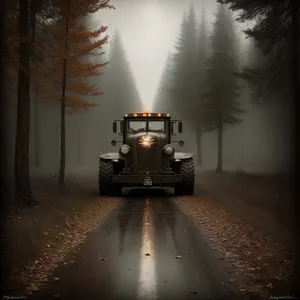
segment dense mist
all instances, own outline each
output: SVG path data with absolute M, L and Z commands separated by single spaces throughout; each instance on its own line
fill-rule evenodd
M 263 78 L 258 78 L 256 82 L 232 74 L 254 66 L 263 67 L 266 57 L 258 50 L 251 39 L 247 39 L 240 24 L 234 19 L 237 15 L 224 6 L 222 12 L 219 4 L 209 1 L 117 1 L 113 3 L 115 9 L 102 9 L 95 14 L 81 19 L 87 28 L 108 27 L 101 37 L 107 36 L 107 41 L 96 49 L 99 53 L 82 58 L 94 64 L 103 64 L 98 74 L 85 79 L 99 91 L 97 95 L 82 96 L 83 101 L 88 101 L 92 106 L 66 112 L 65 128 L 66 132 L 66 172 L 79 172 L 84 169 L 97 168 L 99 153 L 119 150 L 110 144 L 112 139 L 121 139 L 118 135 L 112 133 L 112 122 L 128 112 L 142 111 L 146 109 L 169 113 L 175 118 L 183 119 L 184 125 L 183 135 L 173 139 L 183 139 L 185 144 L 182 149 L 175 144 L 177 151 L 185 151 L 194 153 L 199 169 L 214 170 L 221 162 L 223 170 L 259 173 L 280 173 L 288 171 L 290 147 L 290 106 L 284 85 L 278 92 L 268 92 L 264 87 Z M 36 74 L 32 79 L 31 89 L 30 134 L 30 170 L 32 174 L 44 172 L 57 177 L 60 161 L 61 133 L 60 97 L 59 87 L 55 85 L 48 86 L 49 79 Z M 6 128 L 4 149 L 7 171 L 13 179 L 17 105 L 17 82 L 10 79 L 5 103 L 6 109 L 5 120 Z M 213 100 L 217 92 L 226 96 L 223 105 L 227 120 L 222 124 L 218 123 L 215 111 L 219 104 Z M 228 67 L 228 71 L 224 71 L 225 60 L 215 55 L 219 51 L 225 56 L 232 55 Z M 222 125 L 222 150 L 218 145 L 218 135 L 220 141 L 220 125 Z M 50 98 L 45 97 L 44 88 L 53 92 Z M 222 155 L 222 162 L 218 161 L 218 150 Z M 289 78 L 282 78 L 280 82 L 284 83 Z M 221 41 L 224 36 L 229 37 Z

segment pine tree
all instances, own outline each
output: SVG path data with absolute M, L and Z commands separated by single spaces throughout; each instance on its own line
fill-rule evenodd
M 291 130 L 292 140 L 296 141 L 297 138 L 295 130 L 298 126 L 299 107 L 298 103 L 300 98 L 300 47 L 299 43 L 300 39 L 300 22 L 299 18 L 300 12 L 300 5 L 299 0 L 275 0 L 271 1 L 263 0 L 243 1 L 237 0 L 217 0 L 222 3 L 229 3 L 232 10 L 237 10 L 241 11 L 239 21 L 243 22 L 249 20 L 256 20 L 255 25 L 246 30 L 246 34 L 254 39 L 262 50 L 267 54 L 274 53 L 273 60 L 270 65 L 279 67 L 280 72 L 275 77 L 279 75 L 282 79 L 284 74 L 280 71 L 284 65 L 290 72 L 289 86 L 291 91 L 291 96 L 284 99 L 293 101 L 293 108 L 291 116 Z M 291 174 L 296 175 L 297 169 L 295 169 L 298 151 L 297 143 L 295 143 L 295 147 L 291 147 Z M 297 277 L 296 288 L 298 292 L 300 268 L 298 262 L 296 265 L 297 268 L 295 278 Z M 268 89 L 275 90 L 274 79 Z M 278 64 L 277 58 L 283 60 L 284 64 Z M 299 253 L 299 249 L 296 249 L 297 253 Z M 300 247 L 298 242 L 297 248 Z M 271 75 L 274 76 L 273 72 Z
M 197 161 L 198 165 L 202 165 L 202 136 L 205 129 L 206 116 L 205 115 L 203 106 L 204 104 L 204 99 L 203 94 L 205 91 L 206 69 L 206 62 L 208 54 L 208 44 L 209 44 L 207 31 L 205 17 L 204 4 L 203 6 L 202 15 L 202 19 L 200 23 L 198 42 L 197 49 L 197 73 L 196 77 L 198 86 L 197 87 L 197 98 L 195 102 L 196 106 L 194 110 L 193 108 L 194 116 L 191 117 L 194 121 L 194 125 L 192 128 L 196 131 L 197 153 Z
M 184 15 L 179 36 L 175 45 L 175 49 L 176 51 L 173 56 L 174 65 L 173 74 L 173 82 L 170 90 L 173 104 L 173 110 L 178 111 L 178 117 L 183 118 L 190 126 L 193 121 L 190 117 L 190 115 L 194 107 L 194 104 L 197 97 L 197 58 L 196 60 L 197 42 L 196 21 L 193 6 L 191 6 L 188 15 Z
M 162 73 L 160 82 L 153 106 L 153 111 L 169 113 L 173 116 L 174 113 L 172 105 L 172 99 L 170 96 L 170 85 L 172 81 L 172 71 L 173 65 L 172 54 L 170 53 L 169 52 L 166 61 L 165 66 Z
M 211 40 L 212 53 L 208 59 L 207 82 L 207 91 L 205 94 L 205 113 L 208 119 L 206 130 L 217 130 L 218 134 L 218 156 L 217 171 L 221 172 L 223 169 L 222 165 L 223 143 L 223 132 L 226 125 L 231 125 L 238 124 L 242 120 L 238 117 L 243 111 L 240 107 L 238 100 L 239 95 L 238 90 L 239 89 L 237 79 L 235 75 L 239 70 L 238 68 L 237 61 L 238 54 L 236 50 L 236 39 L 233 26 L 233 21 L 224 5 L 220 5 L 218 11 Z
M 126 57 L 126 53 L 124 48 L 119 30 L 116 30 L 115 34 L 112 40 L 111 45 L 110 57 L 108 58 L 109 62 L 105 71 L 105 76 L 103 77 L 104 85 L 105 100 L 110 112 L 111 119 L 118 119 L 128 112 L 142 110 L 142 105 L 133 74 L 131 70 L 130 65 Z
M 87 30 L 83 23 L 80 21 L 80 17 L 90 13 L 94 12 L 98 9 L 107 7 L 107 1 L 101 6 L 104 2 L 90 1 L 92 2 L 77 0 L 69 0 L 60 4 L 60 16 L 56 22 L 51 25 L 51 33 L 53 36 L 53 53 L 51 53 L 49 59 L 53 62 L 50 70 L 53 76 L 53 84 L 59 86 L 61 93 L 60 97 L 61 111 L 61 151 L 59 177 L 59 183 L 60 187 L 64 187 L 65 166 L 66 154 L 66 144 L 65 117 L 67 112 L 72 113 L 78 111 L 78 109 L 87 109 L 97 104 L 84 100 L 83 96 L 100 96 L 103 92 L 99 91 L 96 86 L 88 82 L 89 77 L 102 75 L 99 69 L 104 65 L 92 63 L 88 60 L 88 55 L 96 49 L 101 49 L 106 42 L 108 37 L 102 37 L 102 35 L 108 28 L 102 25 L 98 30 L 92 31 Z

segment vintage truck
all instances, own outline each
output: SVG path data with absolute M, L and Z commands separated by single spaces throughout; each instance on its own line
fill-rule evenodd
M 117 143 L 122 143 L 117 152 L 113 153 L 104 153 L 99 156 L 99 191 L 101 196 L 121 196 L 123 187 L 174 187 L 174 191 L 176 195 L 192 195 L 194 191 L 195 174 L 193 157 L 192 153 L 176 152 L 172 143 L 176 143 L 180 146 L 184 145 L 184 141 L 171 141 L 171 137 L 176 135 L 175 130 L 175 124 L 178 124 L 177 132 L 182 134 L 182 122 L 178 120 L 172 120 L 169 114 L 163 113 L 152 113 L 145 111 L 142 113 L 132 113 L 124 115 L 123 120 L 115 120 L 113 123 L 113 132 L 118 134 L 122 138 L 120 141 L 112 140 L 111 144 L 116 147 Z

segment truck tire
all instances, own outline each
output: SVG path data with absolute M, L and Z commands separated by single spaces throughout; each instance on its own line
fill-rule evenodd
M 189 158 L 181 161 L 180 170 L 180 174 L 181 174 L 183 178 L 181 183 L 175 185 L 174 188 L 175 195 L 193 195 L 194 193 L 195 173 L 194 163 L 193 158 Z
M 113 161 L 100 159 L 99 164 L 99 190 L 100 196 L 121 196 L 122 192 L 122 186 L 117 185 L 112 183 L 112 181 L 114 173 L 114 167 L 112 162 Z

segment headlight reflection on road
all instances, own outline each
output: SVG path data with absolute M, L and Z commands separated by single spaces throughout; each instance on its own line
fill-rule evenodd
M 155 256 L 153 244 L 153 230 L 152 223 L 153 225 L 152 211 L 150 206 L 150 202 L 147 198 L 146 203 L 143 215 L 143 225 L 142 242 L 141 257 L 140 268 L 139 283 L 137 293 L 138 299 L 145 299 L 149 300 L 156 299 L 156 281 L 155 260 Z M 145 255 L 149 253 L 151 255 Z

